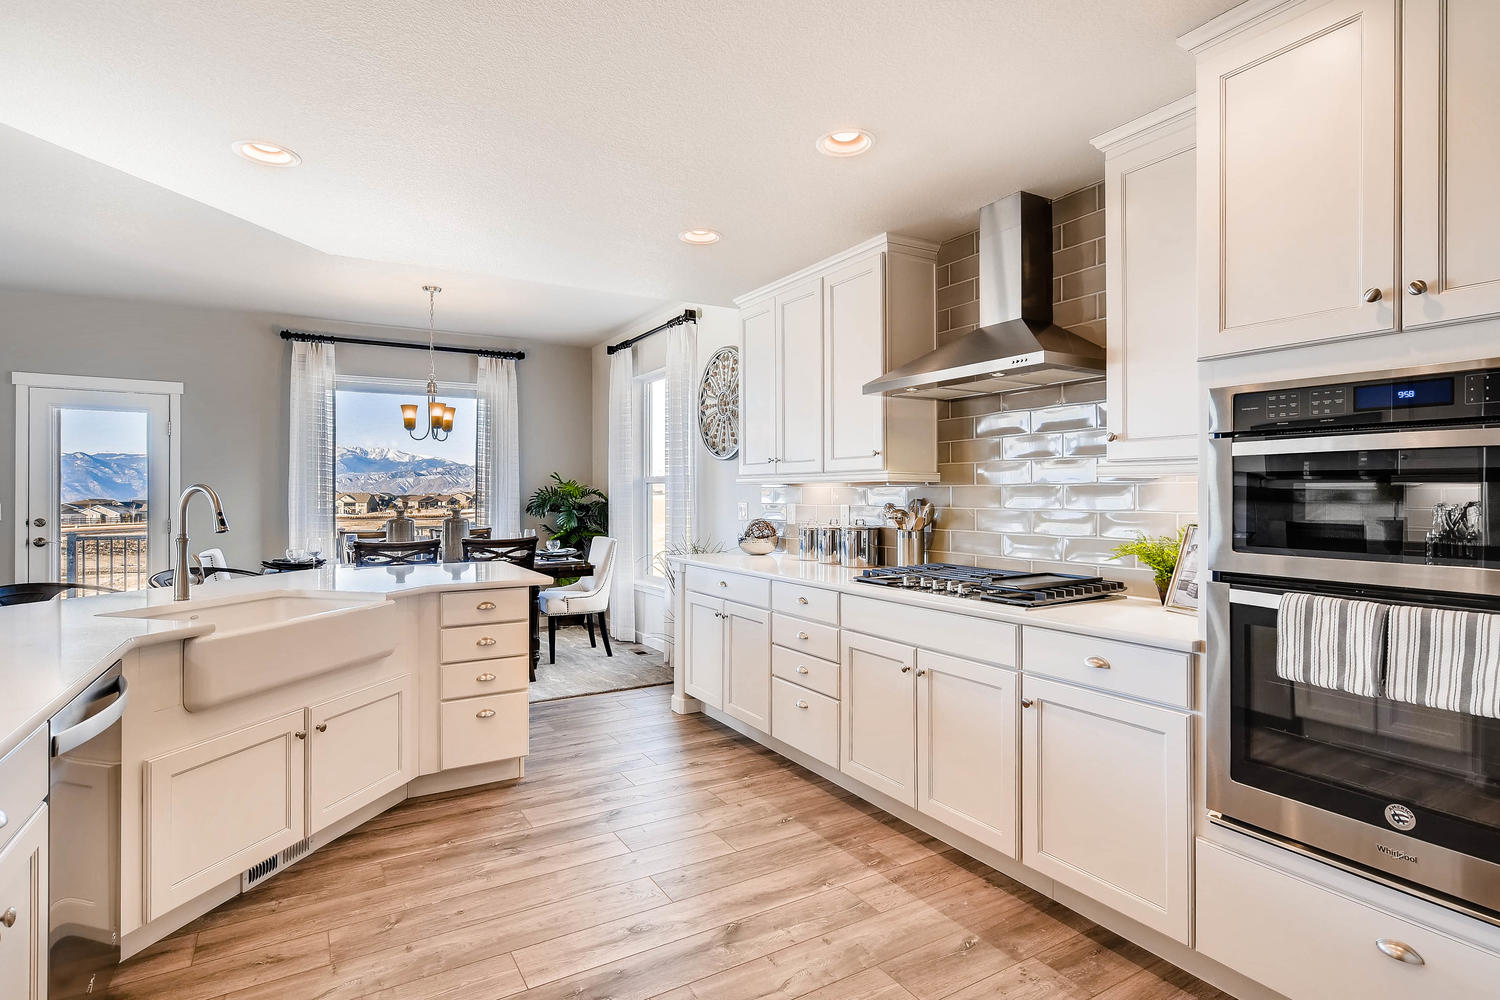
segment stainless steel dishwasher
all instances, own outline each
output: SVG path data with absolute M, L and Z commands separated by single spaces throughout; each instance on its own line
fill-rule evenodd
M 119 937 L 121 720 L 127 703 L 127 684 L 118 662 L 50 720 L 51 752 L 49 802 L 49 1000 L 68 1000 L 99 995 L 108 984 L 120 957 Z

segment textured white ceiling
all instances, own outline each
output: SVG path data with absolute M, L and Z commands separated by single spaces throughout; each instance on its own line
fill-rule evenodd
M 885 229 L 941 239 L 964 229 L 980 205 L 1021 187 L 1054 197 L 1099 177 L 1103 166 L 1088 137 L 1190 91 L 1193 66 L 1173 38 L 1230 6 L 1230 0 L 768 0 L 730 3 L 707 0 L 427 0 L 423 2 L 284 0 L 105 2 L 98 0 L 8 0 L 0 9 L 0 122 L 331 255 L 403 265 L 415 275 L 441 271 L 510 279 L 608 293 L 562 296 L 562 307 L 613 312 L 609 327 L 669 298 L 719 302 Z M 873 152 L 848 161 L 822 157 L 812 147 L 818 134 L 854 124 L 878 136 Z M 245 162 L 228 151 L 237 137 L 290 145 L 305 161 L 282 171 Z M 722 230 L 724 241 L 709 248 L 683 246 L 675 233 L 698 225 Z

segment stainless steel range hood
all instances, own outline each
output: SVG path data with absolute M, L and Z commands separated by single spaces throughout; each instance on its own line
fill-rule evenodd
M 863 386 L 863 394 L 949 399 L 1100 377 L 1104 373 L 1105 350 L 1087 339 L 1052 323 L 1051 210 L 1048 200 L 1027 192 L 1018 192 L 984 207 L 980 213 L 979 244 L 979 327 Z

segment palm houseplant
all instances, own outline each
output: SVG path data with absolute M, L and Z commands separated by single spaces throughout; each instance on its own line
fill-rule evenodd
M 593 537 L 606 534 L 608 530 L 608 504 L 606 495 L 603 491 L 571 479 L 565 480 L 554 471 L 551 482 L 540 487 L 532 494 L 525 507 L 525 511 L 529 516 L 552 522 L 542 525 L 550 537 L 557 540 L 562 547 L 585 550 L 587 541 Z

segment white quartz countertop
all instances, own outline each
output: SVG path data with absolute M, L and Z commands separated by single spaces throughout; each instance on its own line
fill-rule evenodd
M 132 648 L 155 643 L 179 641 L 211 632 L 213 627 L 166 619 L 99 617 L 104 615 L 172 604 L 171 590 L 157 589 L 4 607 L 0 607 L 0 757 L 5 754 Z M 221 600 L 282 593 L 380 595 L 395 598 L 458 589 L 550 586 L 552 578 L 502 562 L 387 567 L 330 566 L 314 570 L 214 582 L 192 589 L 193 600 Z
M 802 560 L 782 553 L 760 556 L 732 552 L 681 557 L 682 562 L 721 570 L 795 582 L 835 590 L 858 597 L 895 601 L 944 611 L 1155 646 L 1166 649 L 1196 652 L 1203 648 L 1197 616 L 1167 611 L 1153 598 L 1121 597 L 1029 610 L 853 582 L 862 570 Z

